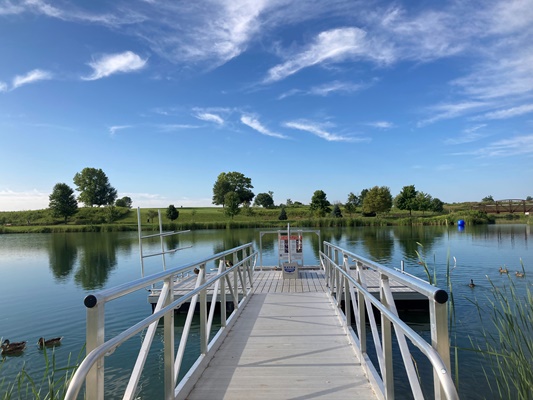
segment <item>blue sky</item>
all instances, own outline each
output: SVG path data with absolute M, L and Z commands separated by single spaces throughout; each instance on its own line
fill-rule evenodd
M 75 188 L 72 177 L 85 167 L 102 168 L 120 196 L 131 196 L 134 207 L 211 206 L 213 184 L 221 172 L 238 171 L 252 179 L 254 193 L 273 191 L 276 205 L 290 199 L 308 204 L 315 190 L 323 190 L 331 202 L 345 202 L 349 193 L 376 186 L 388 186 L 394 196 L 408 184 L 445 202 L 478 201 L 490 194 L 496 199 L 523 198 L 533 194 L 533 0 L 432 1 L 276 0 L 181 1 L 129 0 L 77 2 L 32 0 L 0 1 L 0 210 L 46 209 L 53 186 L 61 181 Z

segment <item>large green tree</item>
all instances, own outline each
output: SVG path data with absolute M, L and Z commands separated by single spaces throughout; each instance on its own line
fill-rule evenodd
M 392 196 L 388 187 L 384 186 L 380 187 L 376 186 L 369 190 L 364 198 L 363 205 L 363 212 L 368 213 L 380 213 L 389 212 L 392 206 Z
M 323 217 L 331 212 L 331 209 L 328 207 L 332 204 L 327 200 L 327 196 L 325 192 L 321 190 L 316 190 L 313 195 L 311 201 L 310 205 L 310 209 L 312 212 L 320 217 Z
M 98 206 L 105 205 L 112 205 L 115 201 L 117 197 L 117 190 L 110 185 L 108 178 L 102 169 L 90 168 L 86 167 L 80 172 L 76 173 L 74 177 L 74 184 L 78 187 L 76 188 L 80 193 L 77 200 L 91 207 L 94 205 Z
M 64 218 L 65 223 L 67 222 L 69 217 L 75 214 L 78 210 L 78 205 L 74 194 L 74 190 L 64 183 L 57 183 L 54 187 L 52 192 L 49 197 L 49 207 L 51 210 L 54 217 L 60 217 Z
M 254 204 L 254 205 L 259 206 L 261 206 L 265 208 L 270 208 L 274 206 L 274 201 L 272 195 L 269 193 L 260 193 L 255 197 Z
M 404 186 L 399 194 L 394 198 L 394 204 L 398 209 L 403 210 L 409 210 L 410 215 L 412 214 L 412 210 L 417 210 L 417 190 L 415 189 L 415 185 L 410 185 L 408 186 Z
M 212 203 L 216 205 L 221 205 L 225 206 L 225 197 L 228 192 L 235 192 L 238 196 L 239 204 L 247 203 L 250 204 L 255 195 L 251 190 L 253 187 L 251 183 L 251 179 L 238 172 L 224 172 L 219 174 L 218 178 L 213 187 L 213 199 Z

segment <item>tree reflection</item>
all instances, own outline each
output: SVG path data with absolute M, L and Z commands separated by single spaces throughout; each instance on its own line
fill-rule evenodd
M 372 260 L 382 264 L 391 263 L 394 246 L 394 239 L 391 233 L 390 229 L 384 229 L 369 227 L 363 231 L 363 239 L 362 243 Z
M 65 281 L 70 274 L 73 268 L 77 258 L 77 247 L 74 239 L 71 234 L 62 234 L 60 233 L 51 235 L 50 246 L 48 250 L 49 256 L 49 266 L 55 279 L 59 281 Z
M 407 261 L 419 262 L 417 252 L 425 259 L 427 254 L 431 253 L 436 241 L 440 239 L 444 233 L 444 230 L 436 226 L 434 230 L 432 227 L 422 226 L 403 226 L 394 228 L 394 234 L 403 252 L 404 259 Z
M 116 251 L 117 239 L 116 234 L 108 233 L 101 233 L 94 235 L 85 235 L 80 246 L 82 252 L 79 263 L 79 267 L 74 277 L 75 282 L 79 284 L 86 290 L 92 290 L 102 288 L 107 280 L 112 269 L 116 268 L 117 262 Z

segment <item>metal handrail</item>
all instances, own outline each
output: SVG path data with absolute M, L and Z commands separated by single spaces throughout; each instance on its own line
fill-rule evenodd
M 383 398 L 395 397 L 392 376 L 392 344 L 389 324 L 393 324 L 408 376 L 415 398 L 423 398 L 410 355 L 405 339 L 406 336 L 428 359 L 434 368 L 434 398 L 459 399 L 458 394 L 450 374 L 450 362 L 446 302 L 448 297 L 445 291 L 352 253 L 329 243 L 324 241 L 324 251 L 328 253 L 320 253 L 321 262 L 326 271 L 330 294 L 345 322 L 345 328 L 354 339 L 354 343 L 361 357 L 361 361 L 367 370 L 370 380 Z M 403 321 L 398 316 L 389 284 L 389 278 L 401 283 L 426 296 L 430 303 L 430 313 L 432 340 L 432 346 Z M 368 315 L 381 372 L 381 377 L 377 372 L 376 368 L 366 353 L 365 308 Z M 380 300 L 371 294 L 366 287 L 362 273 L 363 269 L 374 269 L 380 276 Z M 357 325 L 357 334 L 352 327 L 350 312 L 342 313 L 340 301 L 345 300 L 345 310 L 349 310 L 352 302 Z M 373 314 L 372 305 L 381 313 L 381 342 Z M 357 279 L 350 275 L 348 262 L 350 258 L 356 262 Z
M 242 309 L 242 305 L 247 302 L 252 289 L 252 277 L 258 254 L 249 243 L 190 264 L 164 271 L 112 288 L 87 296 L 84 301 L 87 308 L 87 355 L 72 378 L 64 399 L 76 399 L 82 386 L 86 382 L 86 399 L 102 399 L 104 392 L 103 384 L 104 376 L 103 359 L 123 343 L 146 328 L 155 328 L 158 321 L 163 317 L 165 321 L 165 398 L 175 398 L 177 373 L 174 377 L 174 333 L 173 315 L 176 308 L 191 299 L 200 296 L 201 352 L 199 359 L 204 358 L 209 350 L 214 348 L 213 342 L 222 337 L 221 332 L 227 329 Z M 161 281 L 164 281 L 158 303 L 153 314 L 105 342 L 103 320 L 104 306 L 108 302 Z M 209 343 L 210 327 L 215 305 L 213 300 L 209 317 L 206 315 L 207 289 L 217 282 L 223 282 L 220 286 L 221 313 L 222 325 L 215 337 Z M 174 276 L 199 266 L 196 288 L 173 301 Z M 134 369 L 124 398 L 132 398 L 144 364 L 143 354 L 144 342 L 138 360 L 140 370 Z M 219 272 L 213 277 L 205 278 L 205 267 L 208 262 L 220 259 Z M 229 318 L 226 314 L 225 284 L 232 294 L 235 307 Z M 226 269 L 223 260 L 229 257 L 233 259 L 234 265 Z M 237 292 L 241 288 L 243 299 L 239 302 Z M 242 260 L 238 261 L 238 252 L 242 252 Z M 192 317 L 194 306 L 188 310 Z M 234 274 L 233 282 L 228 276 Z M 193 318 L 187 318 L 189 325 Z M 241 275 L 241 269 L 246 273 Z M 151 339 L 146 348 L 151 345 Z M 197 367 L 198 361 L 193 367 Z

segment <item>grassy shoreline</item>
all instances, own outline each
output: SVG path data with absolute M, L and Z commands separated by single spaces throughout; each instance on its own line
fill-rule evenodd
M 166 209 L 160 209 L 163 229 L 168 230 L 229 229 L 248 228 L 283 228 L 289 223 L 294 226 L 315 228 L 328 227 L 393 226 L 456 225 L 458 220 L 464 220 L 466 225 L 505 223 L 531 223 L 529 216 L 518 214 L 487 214 L 479 211 L 461 210 L 448 210 L 444 213 L 427 213 L 413 212 L 411 216 L 407 211 L 398 211 L 376 216 L 364 216 L 360 211 L 350 215 L 344 212 L 342 218 L 326 217 L 322 218 L 314 217 L 307 206 L 286 208 L 288 220 L 278 220 L 280 209 L 248 208 L 232 219 L 226 216 L 223 209 L 219 207 L 189 208 L 180 208 L 178 220 L 170 221 L 166 216 Z M 0 212 L 0 234 L 23 233 L 107 232 L 137 231 L 137 211 L 120 207 L 106 208 L 94 208 L 83 208 L 67 223 L 52 216 L 49 210 Z M 150 217 L 150 213 L 159 209 L 140 209 L 143 230 L 159 230 L 158 218 Z

